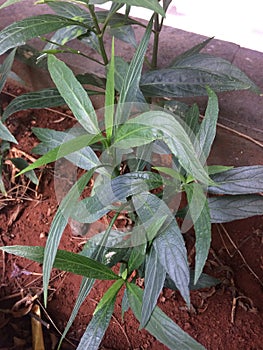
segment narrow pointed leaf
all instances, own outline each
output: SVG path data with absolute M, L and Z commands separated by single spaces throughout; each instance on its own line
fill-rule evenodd
M 186 350 L 205 350 L 205 348 L 191 337 L 185 332 L 176 324 L 159 308 L 155 307 L 147 325 L 146 325 L 145 329 L 149 332 L 156 338 L 170 349 L 173 350 L 183 349 Z M 143 292 L 140 288 L 133 284 L 127 283 L 127 288 L 129 303 L 137 319 L 141 322 L 141 312 L 142 304 Z
M 17 140 L 15 138 L 8 129 L 2 122 L 0 119 L 0 139 L 4 140 L 18 144 Z
M 168 146 L 173 154 L 177 157 L 180 164 L 187 172 L 203 183 L 208 183 L 211 181 L 208 176 L 198 158 L 191 140 L 179 121 L 173 116 L 165 112 L 159 111 L 151 111 L 142 114 L 134 118 L 129 120 L 122 126 L 118 130 L 115 139 L 115 146 L 117 147 L 126 148 L 138 146 L 149 143 L 156 140 L 163 140 Z
M 0 10 L 4 8 L 19 2 L 25 1 L 23 0 L 8 0 L 6 1 L 0 6 Z
M 76 75 L 77 80 L 82 84 L 86 84 L 91 85 L 104 89 L 106 88 L 106 79 L 95 74 L 91 73 L 83 73 L 85 74 L 80 74 Z M 88 90 L 88 95 L 89 95 L 93 92 L 90 90 Z M 99 93 L 97 90 L 96 93 Z
M 166 12 L 169 6 L 172 1 L 173 0 L 163 0 L 163 7 L 165 12 Z
M 68 132 L 58 131 L 52 129 L 32 128 L 33 132 L 38 138 L 42 142 L 35 147 L 31 152 L 38 154 L 44 154 L 48 152 L 54 148 L 60 146 L 64 142 L 74 138 L 79 135 L 78 134 L 74 134 L 74 129 Z M 65 158 L 80 168 L 87 170 L 102 165 L 96 154 L 91 147 L 85 147 L 80 150 L 65 156 Z M 97 170 L 100 173 L 107 173 L 103 167 Z M 79 134 L 80 135 L 83 134 L 84 129 L 80 129 Z
M 77 298 L 76 302 L 72 311 L 70 317 L 61 337 L 59 344 L 59 347 L 62 343 L 62 342 L 71 326 L 74 321 L 81 306 L 90 292 L 95 281 L 96 280 L 84 277 L 81 284 Z M 111 221 L 106 231 L 105 231 L 95 247 L 95 249 L 84 249 L 89 245 L 90 239 L 86 244 L 84 248 L 80 254 L 87 257 L 91 258 L 97 261 L 102 262 L 104 254 L 111 231 L 112 227 L 115 222 L 116 217 L 117 218 L 118 214 L 116 214 Z
M 109 210 L 113 209 L 111 204 L 118 202 L 127 203 L 127 197 L 132 196 L 143 191 L 157 188 L 162 185 L 162 180 L 159 174 L 143 171 L 145 172 L 140 172 L 128 173 L 117 177 L 111 180 L 112 179 L 105 180 L 104 184 L 100 185 L 94 189 L 94 195 L 86 198 L 76 204 L 74 216 L 75 219 L 80 222 L 93 222 L 97 220 L 107 213 Z
M 207 166 L 207 171 L 209 175 L 213 175 L 227 171 L 233 169 L 233 166 L 214 165 L 209 165 L 211 166 Z
M 165 270 L 174 281 L 183 297 L 188 304 L 190 303 L 190 299 L 188 286 L 189 282 L 189 271 L 187 259 L 187 254 L 183 237 L 176 221 L 174 218 L 172 213 L 165 203 L 154 195 L 148 192 L 143 192 L 140 194 L 136 195 L 133 199 L 135 209 L 143 225 L 147 228 L 151 222 L 152 219 L 156 218 L 158 219 L 166 215 L 167 218 L 164 224 L 161 228 L 157 237 L 153 241 L 153 245 L 159 260 Z
M 122 300 L 121 309 L 122 307 L 122 320 L 123 320 L 125 312 L 127 312 L 128 311 L 130 306 L 129 307 L 129 303 L 127 293 L 127 287 L 124 291 L 124 292 Z
M 80 136 L 75 138 L 62 144 L 62 145 L 55 148 L 51 150 L 47 153 L 38 159 L 33 163 L 19 173 L 18 175 L 20 175 L 26 172 L 50 163 L 62 158 L 83 148 L 94 143 L 101 141 L 104 138 L 100 135 L 95 136 L 93 135 L 82 135 Z
M 62 1 L 47 1 L 47 5 L 59 16 L 71 19 L 77 20 L 81 22 L 83 22 L 87 25 L 92 25 L 93 23 L 91 17 L 89 13 L 79 6 L 78 6 L 73 3 Z
M 98 134 L 100 130 L 98 126 L 97 116 L 91 101 L 88 96 L 86 92 L 82 86 L 75 77 L 72 71 L 67 67 L 65 63 L 57 59 L 55 56 L 52 55 L 48 57 L 48 66 L 52 79 L 56 85 L 61 95 L 64 99 L 78 121 L 90 134 Z
M 117 294 L 125 282 L 126 281 L 122 279 L 118 279 L 104 294 L 96 308 L 93 314 L 96 315 L 97 311 L 98 312 L 106 306 L 111 300 L 116 298 Z
M 199 148 L 202 156 L 206 159 L 208 158 L 216 134 L 216 130 L 219 110 L 218 103 L 218 99 L 215 93 L 211 89 L 207 87 L 208 98 L 208 102 L 205 114 L 205 117 L 202 122 L 200 126 L 199 130 L 197 134 L 197 139 L 199 144 Z
M 125 78 L 129 69 L 129 65 L 122 57 L 116 56 L 115 59 L 115 89 L 119 92 L 122 90 Z M 135 103 L 136 102 L 140 102 L 145 103 L 145 100 L 140 89 L 137 88 L 136 94 L 134 98 Z
M 109 66 L 109 68 L 107 76 L 106 88 L 105 97 L 105 116 L 104 114 L 106 132 L 108 140 L 110 140 L 112 135 L 112 131 L 114 118 L 114 113 L 115 91 L 115 82 L 114 78 L 115 72 L 115 58 L 114 41 L 114 37 L 112 40 L 112 45 L 111 58 Z
M 67 194 L 63 199 L 52 221 L 48 237 L 46 244 L 44 255 L 43 266 L 43 280 L 44 298 L 45 304 L 47 301 L 47 292 L 50 275 L 61 238 L 69 218 L 74 210 L 78 199 L 83 191 L 86 185 L 89 181 L 94 173 L 94 169 L 92 169 L 86 173 L 75 183 Z
M 108 327 L 112 314 L 113 314 L 114 306 L 117 294 L 124 282 L 124 280 L 120 279 L 113 284 L 104 295 L 100 302 L 98 304 L 92 319 L 90 322 L 81 339 L 77 349 L 80 350 L 85 349 L 96 350 L 98 349 L 106 330 Z
M 125 5 L 142 7 L 153 11 L 163 16 L 165 16 L 164 10 L 158 2 L 157 0 L 112 0 L 113 3 L 125 4 Z M 103 0 L 90 0 L 89 3 L 97 4 L 107 2 Z
M 153 21 L 153 18 L 148 22 L 147 28 L 141 41 L 137 49 L 129 66 L 129 68 L 123 82 L 122 87 L 119 98 L 117 110 L 117 121 L 116 119 L 117 124 L 124 121 L 128 119 L 129 114 L 126 110 L 124 114 L 123 105 L 126 102 L 134 102 L 139 89 L 139 83 L 141 75 L 142 68 L 147 47 L 150 39 Z
M 140 328 L 144 328 L 149 320 L 154 309 L 157 303 L 157 300 L 163 287 L 166 276 L 166 271 L 160 262 L 153 246 L 152 246 L 149 253 L 146 257 L 145 271 L 144 284 L 145 288 L 144 289 L 142 304 L 142 313 L 140 325 Z
M 3 168 L 3 157 L 4 156 L 0 155 L 0 190 L 3 195 L 6 196 L 7 194 L 4 183 L 2 174 Z
M 54 267 L 64 271 L 72 272 L 72 273 L 85 276 L 91 278 L 106 280 L 116 280 L 120 278 L 116 275 L 113 271 L 103 264 L 99 263 L 99 262 L 83 256 L 63 250 L 58 250 L 54 262 Z M 32 260 L 42 264 L 44 256 L 44 248 L 37 246 L 14 246 L 10 246 L 0 247 L 0 249 L 8 253 L 12 254 Z
M 199 53 L 213 38 L 214 37 L 211 37 L 198 44 L 181 54 L 177 56 L 170 66 L 170 68 L 175 67 L 178 65 L 187 58 Z
M 221 283 L 221 281 L 211 276 L 204 273 L 201 274 L 196 284 L 194 282 L 195 271 L 191 269 L 190 270 L 190 278 L 189 289 L 192 290 L 196 290 L 204 288 L 208 288 L 212 286 L 214 286 L 220 283 Z M 164 287 L 169 288 L 173 290 L 178 290 L 178 289 L 174 283 L 168 275 L 167 275 L 164 283 Z
M 78 25 L 86 27 L 83 23 L 55 15 L 49 14 L 45 14 L 43 15 L 35 16 L 18 21 L 10 25 L 3 29 L 0 33 L 0 55 L 4 53 L 8 50 L 26 43 L 29 40 L 38 36 L 52 32 L 59 29 L 67 26 Z
M 0 67 L 0 92 L 1 92 L 5 84 L 9 74 L 10 74 L 14 59 L 16 51 L 16 49 L 15 49 L 10 52 L 10 53 L 6 58 L 3 63 Z
M 258 93 L 260 92 L 257 86 L 239 69 L 224 59 L 202 54 L 196 54 L 185 59 L 172 68 L 166 68 L 144 73 L 140 82 L 140 87 L 142 91 L 146 96 L 175 97 L 186 97 L 207 95 L 206 86 L 209 86 L 213 91 L 218 92 L 236 90 L 250 90 Z
M 21 170 L 27 167 L 28 165 L 27 161 L 22 158 L 10 158 L 11 162 L 20 170 Z M 38 184 L 38 179 L 34 171 L 32 170 L 23 174 L 27 177 L 36 185 Z
M 83 27 L 84 26 L 72 26 L 68 27 L 62 28 L 56 31 L 54 35 L 50 38 L 50 43 L 49 41 L 43 49 L 44 53 L 45 52 L 59 48 L 62 46 L 62 50 L 63 49 L 63 45 L 67 44 L 70 41 L 83 35 L 87 33 L 88 29 Z M 43 58 L 43 55 L 41 55 L 41 58 Z
M 114 9 L 112 5 L 111 10 L 107 11 L 98 11 L 96 14 L 98 19 L 100 23 L 104 24 L 106 22 L 105 21 L 109 20 L 108 25 L 111 27 L 117 27 L 127 25 L 137 24 L 140 25 L 140 22 L 139 22 L 132 18 L 120 13 L 112 13 L 112 10 L 116 10 L 116 6 Z
M 196 239 L 195 246 L 195 274 L 194 283 L 197 283 L 207 259 L 210 247 L 211 239 L 211 222 L 209 209 L 207 199 L 205 195 L 201 186 L 197 183 L 191 183 L 184 187 L 186 191 L 189 209 L 190 215 L 194 226 Z
M 211 176 L 217 185 L 209 188 L 209 192 L 217 194 L 226 194 L 233 195 L 250 194 L 263 192 L 263 165 L 256 165 L 254 166 L 249 166 L 237 167 Z
M 208 198 L 208 201 L 211 218 L 211 223 L 221 223 L 228 222 L 236 220 L 243 219 L 257 215 L 263 215 L 263 200 L 262 196 L 258 195 L 243 195 L 238 196 L 232 196 L 214 197 Z
M 138 245 L 132 248 L 132 250 L 128 263 L 128 269 L 130 273 L 133 271 L 137 269 L 141 266 L 145 259 L 146 249 L 146 243 L 143 243 L 145 244 Z
M 65 100 L 63 98 L 57 89 L 53 88 L 49 88 L 34 92 L 26 93 L 17 97 L 11 101 L 5 110 L 2 117 L 2 121 L 5 121 L 8 117 L 14 113 L 22 110 L 33 109 L 39 109 L 49 107 L 55 107 L 60 106 L 66 104 Z M 98 91 L 86 90 L 89 95 L 98 94 Z
M 137 48 L 137 44 L 136 40 L 135 33 L 132 26 L 128 25 L 124 26 L 118 27 L 114 27 L 110 28 L 110 34 L 120 40 L 131 45 L 135 48 Z
M 57 89 L 45 89 L 40 91 L 27 93 L 17 97 L 11 101 L 5 110 L 3 114 L 2 119 L 4 121 L 11 115 L 16 112 L 27 109 L 32 108 L 36 108 L 36 109 L 40 108 L 60 106 L 66 103 L 59 93 Z

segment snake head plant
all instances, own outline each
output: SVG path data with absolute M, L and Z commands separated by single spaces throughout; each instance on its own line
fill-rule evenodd
M 62 337 L 61 342 L 65 336 L 83 302 L 91 290 L 96 279 L 114 281 L 95 309 L 93 316 L 79 343 L 78 349 L 97 349 L 109 324 L 117 295 L 122 292 L 122 304 L 123 312 L 131 308 L 140 324 L 170 349 L 201 349 L 205 348 L 186 333 L 157 307 L 157 300 L 163 286 L 179 290 L 186 304 L 190 306 L 190 289 L 206 287 L 219 281 L 204 274 L 203 270 L 210 248 L 212 223 L 229 221 L 263 213 L 263 199 L 259 194 L 263 187 L 262 166 L 241 167 L 207 166 L 206 161 L 215 137 L 218 114 L 218 101 L 214 91 L 216 74 L 206 71 L 201 80 L 193 77 L 184 83 L 186 93 L 208 94 L 208 103 L 204 118 L 200 123 L 198 107 L 194 106 L 184 110 L 182 117 L 160 107 L 145 103 L 147 97 L 160 96 L 177 96 L 182 90 L 182 79 L 177 79 L 180 69 L 183 74 L 196 64 L 203 44 L 174 61 L 170 68 L 163 70 L 152 70 L 142 75 L 142 68 L 156 13 L 149 22 L 130 64 L 115 56 L 113 41 L 110 61 L 104 59 L 107 69 L 106 81 L 100 80 L 105 86 L 105 107 L 100 111 L 95 111 L 87 92 L 68 66 L 54 56 L 55 51 L 46 50 L 47 66 L 56 89 L 49 89 L 19 97 L 20 107 L 13 101 L 4 112 L 4 119 L 27 103 L 27 108 L 44 107 L 49 96 L 53 98 L 50 104 L 55 105 L 66 103 L 72 111 L 78 123 L 75 128 L 64 132 L 37 128 L 33 130 L 41 142 L 34 151 L 42 155 L 36 162 L 24 169 L 22 173 L 64 158 L 73 164 L 74 172 L 78 168 L 84 170 L 62 200 L 52 222 L 45 248 L 33 246 L 17 246 L 1 247 L 5 251 L 43 263 L 43 276 L 44 298 L 46 304 L 50 274 L 53 267 L 81 275 L 83 278 L 76 304 Z M 103 232 L 97 234 L 88 240 L 80 254 L 59 250 L 58 246 L 65 227 L 71 219 L 84 224 L 92 224 L 103 217 L 109 221 Z M 237 69 L 232 69 L 233 77 L 222 74 L 217 83 L 221 90 L 224 83 L 226 90 L 231 88 L 230 80 L 236 78 L 232 85 L 256 89 L 253 83 Z M 194 270 L 189 269 L 183 233 L 193 225 L 196 237 L 195 248 L 196 253 Z M 122 230 L 114 225 L 120 213 L 132 222 L 129 229 Z M 92 19 L 84 14 L 76 5 L 70 4 L 72 10 L 77 11 L 83 20 L 77 24 L 86 28 Z M 56 24 L 51 30 L 72 26 L 75 19 L 60 18 L 64 25 Z M 93 176 L 94 182 L 91 194 L 83 199 L 87 184 Z M 121 2 L 129 5 L 150 3 L 137 1 L 113 1 L 112 10 Z M 158 1 L 150 1 L 152 10 L 162 13 L 165 8 L 160 8 Z M 144 278 L 144 290 L 136 285 L 136 277 Z M 93 6 L 94 1 L 87 4 L 92 16 L 96 15 Z M 125 68 L 121 77 L 117 68 L 121 61 Z M 182 193 L 186 194 L 187 203 L 180 200 Z M 1 33 L 0 48 L 6 42 Z M 61 3 L 56 1 L 51 4 L 58 9 Z M 29 22 L 25 19 L 19 27 L 27 26 Z M 52 17 L 42 17 L 45 23 Z M 164 1 L 167 7 L 171 1 Z M 230 63 L 223 67 L 229 69 Z

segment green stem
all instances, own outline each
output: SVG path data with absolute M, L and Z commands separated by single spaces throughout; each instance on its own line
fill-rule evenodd
M 100 28 L 96 14 L 94 9 L 94 5 L 88 5 L 89 10 L 93 20 L 96 32 L 96 33 L 99 43 L 101 55 L 105 66 L 109 63 L 108 59 L 104 44 L 103 39 L 103 34 Z
M 70 53 L 79 55 L 91 60 L 99 64 L 104 66 L 104 63 L 100 62 L 100 61 L 85 54 L 78 50 L 72 48 L 68 46 L 63 44 L 57 43 L 48 39 L 44 37 L 40 37 L 40 39 L 44 41 L 55 45 L 61 48 L 61 49 L 42 50 L 42 54 L 47 54 L 54 53 L 52 54 L 59 53 Z M 42 55 L 38 57 L 38 60 L 41 59 Z

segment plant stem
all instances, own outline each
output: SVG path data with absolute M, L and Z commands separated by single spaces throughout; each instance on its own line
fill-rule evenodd
M 99 43 L 101 55 L 105 66 L 109 63 L 108 59 L 103 40 L 103 34 L 99 26 L 98 19 L 95 12 L 94 7 L 94 5 L 88 5 L 88 7 L 94 23 L 96 31 L 96 33 Z
M 159 36 L 161 27 L 160 26 L 159 21 L 159 17 L 157 13 L 155 13 L 154 16 L 154 40 L 152 58 L 152 64 L 151 64 L 153 69 L 156 69 L 157 67 L 158 52 L 159 44 Z

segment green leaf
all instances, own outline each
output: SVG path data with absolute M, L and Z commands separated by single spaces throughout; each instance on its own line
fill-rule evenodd
M 103 216 L 112 209 L 112 204 L 116 202 L 127 203 L 127 198 L 143 191 L 157 188 L 162 185 L 162 180 L 159 174 L 143 171 L 145 172 L 137 172 L 121 175 L 111 180 L 110 178 L 106 178 L 103 184 L 94 188 L 94 195 L 84 199 L 76 204 L 75 211 L 73 217 L 78 221 L 84 223 L 94 222 Z
M 139 245 L 138 245 L 132 248 L 131 254 L 129 258 L 128 264 L 128 268 L 129 272 L 130 273 L 135 270 L 136 270 L 141 266 L 145 259 L 146 251 L 146 243 L 143 244 Z
M 111 27 L 110 30 L 110 34 L 114 37 L 122 41 L 131 45 L 136 49 L 137 48 L 137 44 L 136 40 L 135 33 L 132 26 L 128 25 L 124 26 L 118 27 Z
M 89 133 L 93 134 L 97 134 L 100 132 L 97 119 L 96 113 L 92 104 L 86 92 L 79 82 L 78 82 L 73 73 L 66 65 L 65 63 L 57 59 L 55 56 L 52 55 L 48 57 L 48 66 L 52 79 L 56 85 L 61 95 L 64 99 L 78 121 Z
M 16 49 L 15 49 L 10 52 L 10 53 L 6 58 L 3 63 L 0 67 L 0 92 L 1 92 L 6 82 L 8 75 L 10 74 L 14 59 L 16 51 Z
M 209 165 L 211 166 L 207 166 L 207 171 L 209 175 L 213 175 L 226 171 L 233 169 L 233 166 L 229 166 L 215 165 Z
M 14 137 L 8 129 L 2 122 L 0 119 L 0 139 L 4 140 L 18 144 L 17 140 Z
M 62 343 L 62 342 L 70 328 L 76 317 L 81 306 L 89 294 L 96 280 L 84 277 L 81 284 L 77 298 L 76 302 L 72 311 L 69 319 L 65 328 L 64 329 L 63 333 L 61 336 L 58 348 L 58 350 Z
M 127 111 L 127 106 L 124 107 L 123 104 L 126 102 L 134 102 L 137 95 L 138 95 L 139 85 L 144 58 L 148 45 L 150 39 L 153 21 L 153 17 L 149 22 L 143 37 L 137 49 L 129 66 L 129 68 L 123 82 L 120 93 L 116 115 L 116 121 L 117 125 L 122 122 L 128 119 L 129 115 Z M 125 108 L 125 114 L 123 109 L 123 108 Z
M 104 138 L 100 135 L 95 136 L 93 135 L 81 135 L 81 136 L 74 138 L 73 139 L 62 144 L 62 145 L 55 148 L 51 150 L 47 153 L 38 159 L 33 163 L 19 173 L 18 175 L 20 175 L 26 172 L 55 161 L 62 158 L 83 148 L 97 142 L 101 141 Z
M 79 40 L 83 43 L 87 45 L 94 50 L 101 56 L 101 51 L 99 42 L 98 37 L 93 31 L 90 31 L 83 35 L 84 36 L 79 37 Z
M 212 175 L 212 179 L 214 180 L 217 185 L 213 187 L 209 187 L 209 192 L 217 194 L 228 194 L 232 195 L 247 194 L 251 194 L 263 192 L 263 165 L 256 165 L 254 166 L 248 166 L 238 167 L 222 172 L 218 174 Z
M 204 273 L 201 274 L 196 284 L 194 282 L 195 271 L 191 269 L 190 270 L 190 278 L 189 289 L 192 290 L 196 290 L 204 288 L 208 288 L 212 286 L 214 286 L 220 283 L 221 283 L 221 281 L 211 276 Z M 169 288 L 173 290 L 178 290 L 178 289 L 174 283 L 168 275 L 167 275 L 164 283 L 164 287 Z
M 114 119 L 114 113 L 115 91 L 115 82 L 114 78 L 115 68 L 115 61 L 114 56 L 115 58 L 114 45 L 114 39 L 113 37 L 112 41 L 111 62 L 110 60 L 109 69 L 107 75 L 107 79 L 105 97 L 105 112 L 104 116 L 105 124 L 107 138 L 110 142 L 110 140 L 112 136 L 113 123 Z
M 185 178 L 180 174 L 180 172 L 172 168 L 165 167 L 159 166 L 155 167 L 153 167 L 153 169 L 163 173 L 170 176 L 179 183 L 177 184 L 179 185 L 182 181 L 183 183 L 185 182 Z
M 112 13 L 112 9 L 114 10 L 112 6 L 110 11 L 98 11 L 96 14 L 99 22 L 103 24 L 108 21 L 108 24 L 111 28 L 118 27 L 126 25 L 130 25 L 135 24 L 140 25 L 142 24 L 138 21 L 123 14 L 117 13 Z
M 120 279 L 115 282 L 114 283 L 104 294 L 96 308 L 93 314 L 94 315 L 102 309 L 113 299 L 115 300 L 117 294 L 125 282 L 123 279 Z
M 63 50 L 63 45 L 64 45 L 70 41 L 83 35 L 88 32 L 87 28 L 85 28 L 81 26 L 71 26 L 69 27 L 62 28 L 58 30 L 57 30 L 55 34 L 50 38 L 50 40 L 43 49 L 43 52 L 48 52 L 49 50 L 53 50 L 62 47 Z M 45 53 L 39 57 L 39 59 L 44 58 L 42 57 L 46 55 L 46 53 Z
M 73 3 L 62 1 L 58 0 L 60 1 L 47 1 L 47 5 L 58 15 L 62 17 L 68 18 L 73 20 L 77 20 L 84 23 L 89 26 L 90 26 L 94 23 L 93 22 L 89 13 L 79 6 L 78 6 Z
M 11 158 L 10 161 L 20 170 L 21 170 L 25 169 L 28 165 L 27 161 L 22 158 Z M 38 185 L 39 182 L 37 177 L 34 171 L 32 170 L 23 174 L 30 179 L 35 185 Z
M 100 88 L 105 89 L 106 87 L 106 79 L 95 74 L 91 73 L 83 73 L 85 74 L 80 74 L 76 75 L 77 80 L 82 84 L 92 85 L 97 87 Z M 90 95 L 91 94 L 91 90 L 88 90 L 88 94 Z M 96 93 L 99 93 L 97 90 Z
M 219 109 L 218 104 L 218 99 L 215 93 L 211 89 L 207 87 L 208 100 L 207 109 L 206 107 L 205 117 L 202 122 L 199 129 L 197 136 L 198 143 L 201 154 L 200 155 L 204 157 L 205 161 L 208 158 L 216 133 L 217 122 Z
M 171 64 L 170 66 L 171 68 L 177 66 L 187 58 L 199 53 L 213 38 L 214 37 L 211 37 L 196 45 L 191 48 L 183 53 L 177 56 Z
M 3 157 L 4 156 L 0 155 L 0 190 L 3 195 L 6 196 L 7 194 L 4 183 L 3 178 Z
M 187 350 L 205 350 L 205 348 L 186 333 L 176 324 L 159 308 L 155 307 L 147 325 L 146 325 L 145 329 L 161 342 L 169 348 L 169 349 L 174 350 L 182 349 Z M 141 322 L 141 312 L 143 292 L 140 288 L 135 285 L 131 283 L 127 283 L 127 288 L 129 303 L 137 319 Z
M 169 6 L 172 1 L 173 0 L 163 0 L 163 7 L 165 12 L 166 12 Z
M 54 267 L 64 271 L 72 272 L 72 273 L 88 277 L 93 278 L 104 280 L 116 280 L 120 278 L 115 273 L 111 269 L 95 260 L 82 256 L 81 255 L 63 250 L 58 250 L 54 262 Z M 8 246 L 0 247 L 0 249 L 8 253 L 12 254 L 32 260 L 42 264 L 44 256 L 44 248 L 37 246 L 23 246 L 15 245 L 13 246 Z
M 10 25 L 3 29 L 0 33 L 0 55 L 4 53 L 8 50 L 15 47 L 19 46 L 23 44 L 27 41 L 31 39 L 47 33 L 52 32 L 59 29 L 67 26 L 78 25 L 86 27 L 83 23 L 55 15 L 49 14 L 45 14 L 43 15 L 35 16 L 18 21 Z
M 121 91 L 124 80 L 124 78 L 127 74 L 129 68 L 129 64 L 121 57 L 117 56 L 115 58 L 115 87 L 118 92 L 120 92 Z
M 158 236 L 153 240 L 153 244 L 158 257 L 159 261 L 176 284 L 186 302 L 190 305 L 190 299 L 188 286 L 189 282 L 189 271 L 187 259 L 187 254 L 183 237 L 176 221 L 174 218 L 172 213 L 166 204 L 156 196 L 148 192 L 143 192 L 134 196 L 133 201 L 134 207 L 139 216 L 143 226 L 147 228 L 153 219 L 157 218 L 168 217 L 160 230 Z
M 145 8 L 153 11 L 159 14 L 164 17 L 165 15 L 164 11 L 160 4 L 159 5 L 158 0 L 112 0 L 113 3 L 125 4 L 131 6 L 136 6 Z M 105 0 L 90 0 L 89 3 L 92 4 L 104 3 L 105 2 L 109 0 L 103 1 Z
M 57 89 L 45 89 L 40 91 L 34 92 L 26 93 L 17 97 L 11 101 L 5 110 L 3 114 L 2 119 L 4 121 L 11 115 L 16 112 L 27 109 L 32 108 L 36 108 L 36 109 L 40 108 L 60 106 L 66 103 L 59 93 Z
M 205 184 L 211 182 L 208 176 L 198 158 L 193 145 L 189 137 L 179 121 L 169 113 L 161 111 L 151 111 L 142 114 L 134 118 L 129 120 L 122 126 L 118 130 L 116 134 L 114 147 L 126 148 L 140 146 L 151 142 L 155 140 L 163 140 L 168 146 L 173 154 L 177 157 L 180 164 L 188 173 L 201 182 Z
M 4 8 L 19 2 L 21 2 L 24 0 L 8 0 L 6 1 L 0 6 L 0 10 Z
M 129 309 L 129 303 L 127 293 L 127 287 L 124 291 L 124 292 L 122 300 L 121 309 L 122 307 L 122 320 L 123 320 L 125 312 L 127 312 Z
M 211 239 L 211 222 L 209 208 L 207 199 L 201 186 L 197 183 L 192 183 L 184 186 L 187 196 L 188 205 L 191 218 L 194 225 L 196 239 L 195 246 L 195 274 L 194 283 L 196 284 L 202 272 L 204 266 L 207 259 L 210 247 Z M 184 225 L 182 225 L 182 230 Z
M 144 283 L 144 290 L 142 304 L 142 310 L 141 317 L 140 328 L 144 328 L 149 320 L 154 309 L 157 303 L 157 300 L 163 287 L 166 276 L 166 271 L 162 265 L 159 261 L 158 256 L 153 246 L 152 245 L 150 251 L 146 258 L 145 270 Z
M 257 215 L 263 215 L 263 200 L 262 196 L 258 195 L 243 195 L 238 196 L 232 196 L 214 197 L 208 198 L 208 201 L 211 218 L 211 223 L 221 223 L 228 222 L 236 220 L 243 219 Z
M 38 154 L 44 154 L 48 152 L 54 148 L 60 146 L 65 142 L 71 139 L 84 133 L 87 132 L 81 128 L 77 130 L 73 129 L 67 132 L 52 130 L 54 129 L 32 128 L 33 132 L 38 138 L 42 142 L 33 148 L 32 152 Z M 65 156 L 65 158 L 80 168 L 87 170 L 89 170 L 94 167 L 97 167 L 101 165 L 101 163 L 96 154 L 91 147 L 85 147 L 80 150 Z M 107 174 L 105 168 L 100 168 L 96 171 L 99 173 Z
M 126 76 L 129 69 L 129 65 L 122 57 L 116 56 L 115 59 L 115 89 L 119 92 L 121 91 L 124 83 L 124 80 Z M 134 98 L 134 101 L 145 103 L 145 100 L 140 90 L 141 89 L 137 89 L 136 94 Z
M 49 107 L 55 107 L 60 106 L 66 104 L 63 98 L 60 94 L 58 90 L 54 88 L 49 88 L 34 92 L 26 93 L 15 98 L 11 101 L 5 110 L 2 117 L 2 121 L 5 121 L 8 117 L 16 112 L 23 110 L 31 109 L 39 109 Z M 89 95 L 99 94 L 98 91 L 86 90 Z
M 197 104 L 195 103 L 190 107 L 186 113 L 185 118 L 183 119 L 186 124 L 187 124 L 194 135 L 194 137 L 197 135 L 200 129 L 200 125 L 199 120 L 200 116 L 200 112 Z M 199 148 L 200 150 L 200 146 L 198 146 Z
M 109 288 L 100 301 L 94 313 L 93 317 L 83 335 L 80 341 L 77 349 L 80 350 L 85 349 L 89 349 L 94 350 L 98 349 L 106 330 L 108 327 L 113 312 L 117 294 L 124 283 L 123 279 L 118 280 Z
M 69 218 L 72 214 L 74 212 L 77 201 L 84 189 L 86 185 L 89 181 L 94 173 L 94 169 L 87 172 L 75 183 L 67 194 L 63 199 L 52 221 L 48 237 L 46 244 L 44 255 L 43 266 L 43 280 L 44 298 L 45 304 L 47 301 L 47 293 L 49 280 L 51 272 L 60 241 L 61 238 Z
M 94 250 L 94 246 L 91 243 L 92 249 L 87 248 L 91 240 L 87 241 L 86 245 L 80 254 L 84 256 L 89 257 L 97 261 L 102 262 L 103 257 L 105 250 L 108 245 L 108 239 L 109 239 L 112 227 L 115 222 L 115 220 L 119 214 L 118 212 L 113 218 L 110 223 L 107 229 L 103 234 L 97 245 L 96 245 Z M 79 309 L 86 298 L 90 292 L 95 281 L 94 279 L 84 278 L 82 280 L 82 281 L 76 302 L 72 311 L 71 315 L 60 339 L 59 346 L 63 343 L 62 342 L 76 317 Z
M 208 86 L 213 90 L 217 92 L 236 90 L 249 90 L 259 92 L 258 87 L 240 70 L 229 62 L 223 59 L 202 54 L 196 54 L 185 59 L 172 68 L 167 68 L 146 72 L 142 77 L 140 83 L 140 87 L 145 96 L 174 97 L 185 97 L 207 95 L 206 87 Z

